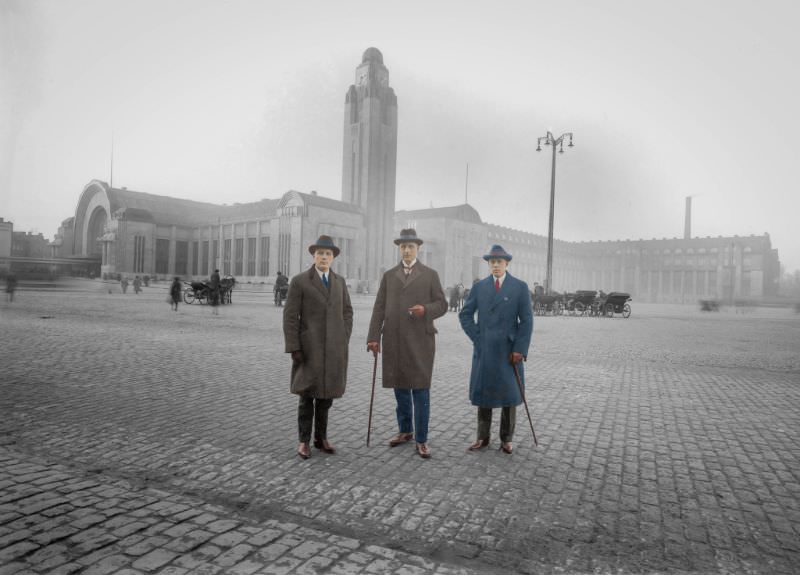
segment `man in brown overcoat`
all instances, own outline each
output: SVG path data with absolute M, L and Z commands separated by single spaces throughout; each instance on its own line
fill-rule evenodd
M 383 350 L 382 367 L 383 387 L 395 389 L 396 409 L 399 433 L 390 440 L 390 445 L 395 446 L 415 438 L 417 453 L 424 458 L 431 457 L 427 439 L 430 405 L 429 396 L 435 351 L 435 329 L 433 321 L 447 313 L 447 302 L 437 272 L 417 261 L 418 248 L 423 242 L 413 229 L 404 229 L 394 243 L 399 246 L 402 261 L 383 275 L 374 306 L 367 339 L 367 347 L 375 356 Z
M 314 446 L 327 453 L 335 453 L 335 449 L 327 439 L 328 412 L 334 399 L 342 396 L 345 391 L 348 360 L 348 345 L 353 323 L 353 311 L 345 279 L 330 270 L 331 262 L 341 252 L 329 236 L 323 235 L 308 248 L 315 260 L 310 269 L 293 277 L 290 283 L 283 316 L 283 326 L 286 351 L 293 359 L 290 392 L 299 395 L 298 418 L 299 440 L 298 455 L 305 460 L 310 456 L 310 442 L 313 422 Z

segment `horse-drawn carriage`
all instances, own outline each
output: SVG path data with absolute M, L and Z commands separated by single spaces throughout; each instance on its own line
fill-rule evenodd
M 545 315 L 550 312 L 553 315 L 559 315 L 563 314 L 564 308 L 564 296 L 556 291 L 548 295 L 533 295 L 533 310 L 535 315 Z
M 201 304 L 213 303 L 214 298 L 218 296 L 220 304 L 228 304 L 232 303 L 232 294 L 236 281 L 233 276 L 226 276 L 220 280 L 217 295 L 212 288 L 207 282 L 200 281 L 182 282 L 187 286 L 184 290 L 183 297 L 185 303 L 190 304 L 196 301 Z
M 596 308 L 597 293 L 596 290 L 577 290 L 576 292 L 566 294 L 565 299 L 565 309 L 571 315 L 576 315 L 581 316 L 587 313 L 592 314 Z
M 631 307 L 627 302 L 631 301 L 630 293 L 620 292 L 610 292 L 605 298 L 605 300 L 601 308 L 604 316 L 609 317 L 613 317 L 615 313 L 620 314 L 625 318 L 628 318 L 631 314 Z

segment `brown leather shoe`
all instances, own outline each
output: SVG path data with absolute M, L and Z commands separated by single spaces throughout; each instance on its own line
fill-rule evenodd
M 307 459 L 311 456 L 309 443 L 305 442 L 301 442 L 298 447 L 297 454 L 303 459 Z
M 512 454 L 513 452 L 513 446 L 511 442 L 502 442 L 500 448 L 504 453 L 508 454 Z
M 426 459 L 430 458 L 431 456 L 430 448 L 428 447 L 427 443 L 416 443 L 416 449 L 421 458 Z
M 319 440 L 314 439 L 314 447 L 326 453 L 333 454 L 337 451 L 327 439 Z
M 489 446 L 489 438 L 485 439 L 479 439 L 469 446 L 468 449 L 470 451 L 476 451 L 481 450 Z
M 399 433 L 390 439 L 389 444 L 392 447 L 405 443 L 413 439 L 413 433 Z

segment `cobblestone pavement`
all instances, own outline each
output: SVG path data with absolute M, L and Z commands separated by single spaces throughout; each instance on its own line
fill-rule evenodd
M 475 433 L 475 411 L 466 398 L 471 350 L 452 312 L 437 322 L 440 331 L 431 400 L 430 461 L 415 458 L 412 445 L 389 448 L 385 441 L 395 430 L 392 394 L 377 386 L 371 448 L 365 442 L 372 362 L 364 344 L 372 299 L 354 295 L 355 315 L 347 395 L 333 404 L 329 436 L 340 451 L 331 457 L 316 450 L 307 462 L 296 458 L 296 398 L 288 393 L 289 360 L 282 352 L 281 310 L 271 305 L 270 293 L 239 291 L 217 317 L 197 303 L 172 312 L 165 301 L 167 285 L 151 286 L 142 295 L 107 293 L 104 283 L 85 281 L 54 290 L 18 291 L 15 303 L 0 305 L 0 573 L 61 571 L 198 572 L 490 573 L 675 572 L 728 573 L 794 573 L 800 552 L 800 316 L 784 308 L 702 314 L 693 307 L 634 304 L 631 318 L 536 317 L 533 352 L 528 364 L 528 395 L 540 445 L 534 448 L 523 411 L 519 412 L 514 456 L 501 453 L 495 436 L 491 449 L 478 454 L 465 452 Z

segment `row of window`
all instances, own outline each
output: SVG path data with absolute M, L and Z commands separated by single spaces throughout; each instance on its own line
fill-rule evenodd
M 218 266 L 222 275 L 245 276 L 266 276 L 270 275 L 269 262 L 269 237 L 247 238 L 223 239 L 221 260 L 218 264 L 219 240 L 187 241 L 175 240 L 174 268 L 170 271 L 170 239 L 157 239 L 155 254 L 155 273 L 161 275 L 175 274 L 182 275 L 208 276 Z M 134 272 L 144 272 L 145 238 L 137 235 L 134 242 Z M 259 247 L 260 257 L 257 261 L 257 247 Z

